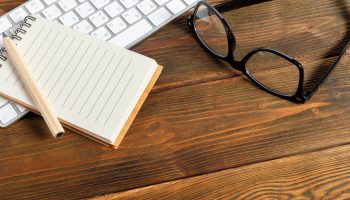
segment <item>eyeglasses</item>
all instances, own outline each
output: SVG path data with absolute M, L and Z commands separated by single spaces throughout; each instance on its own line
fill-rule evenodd
M 316 85 L 310 90 L 304 92 L 304 69 L 301 63 L 286 54 L 270 48 L 258 48 L 250 52 L 240 61 L 234 60 L 234 53 L 236 41 L 233 33 L 225 20 L 216 9 L 204 1 L 200 1 L 195 8 L 193 13 L 188 19 L 188 24 L 202 46 L 213 55 L 229 63 L 235 69 L 240 71 L 259 87 L 268 92 L 279 97 L 298 103 L 303 103 L 310 99 L 331 73 L 345 53 L 350 44 L 350 41 L 345 47 L 336 61 Z M 221 9 L 225 7 L 231 1 L 215 6 L 216 8 Z M 263 67 L 261 66 L 265 63 L 269 63 L 272 66 Z M 263 73 L 261 69 L 266 69 Z

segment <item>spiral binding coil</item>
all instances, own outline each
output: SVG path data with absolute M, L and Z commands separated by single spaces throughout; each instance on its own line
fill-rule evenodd
M 22 34 L 22 35 L 26 34 L 27 30 L 26 32 L 25 28 L 30 28 L 31 26 L 30 20 L 31 21 L 35 21 L 36 19 L 35 17 L 31 16 L 27 16 L 19 26 L 10 37 L 11 39 L 21 41 L 22 39 L 23 38 L 19 35 Z M 4 61 L 8 60 L 6 56 L 7 52 L 4 46 L 0 50 L 0 59 Z M 0 64 L 0 67 L 2 67 L 2 64 Z

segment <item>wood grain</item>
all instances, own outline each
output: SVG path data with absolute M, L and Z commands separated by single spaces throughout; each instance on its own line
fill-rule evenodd
M 163 199 L 181 200 L 182 199 L 225 199 L 229 200 L 234 199 L 243 199 L 247 200 L 254 199 L 344 199 L 350 199 L 349 184 L 350 164 L 350 145 L 339 147 L 316 152 L 283 158 L 242 167 L 198 176 L 169 182 L 128 191 L 115 194 L 97 197 L 91 200 L 107 200 L 140 199 L 146 200 Z
M 331 147 L 350 142 L 350 124 L 346 123 L 350 118 L 348 102 L 350 97 L 349 91 L 350 79 L 346 76 L 350 69 L 340 66 L 326 84 L 309 104 L 299 105 L 280 100 L 257 89 L 249 82 L 240 77 L 175 89 L 151 94 L 145 103 L 130 130 L 116 152 L 101 146 L 81 136 L 69 133 L 60 140 L 49 139 L 45 134 L 45 125 L 40 118 L 33 117 L 17 123 L 10 129 L 6 129 L 2 133 L 0 156 L 1 179 L 0 192 L 2 198 L 53 198 L 81 198 L 111 193 L 212 172 L 310 151 Z M 39 129 L 32 127 L 36 125 Z
M 349 65 L 346 60 L 338 67 L 327 82 L 310 102 L 302 105 L 294 104 L 272 96 L 258 89 L 238 72 L 231 69 L 225 64 L 213 58 L 200 48 L 190 33 L 185 23 L 186 15 L 184 15 L 133 49 L 154 58 L 164 66 L 164 70 L 153 91 L 149 96 L 117 151 L 112 150 L 70 131 L 62 138 L 58 140 L 50 139 L 49 131 L 40 117 L 31 114 L 8 129 L 0 129 L 0 199 L 79 199 L 123 191 L 206 174 L 308 152 L 316 151 L 350 143 L 350 114 L 349 110 L 350 94 Z M 296 0 L 290 1 L 276 0 L 228 12 L 225 16 L 236 34 L 237 44 L 237 59 L 255 47 L 266 46 L 283 50 L 300 60 L 304 65 L 308 81 L 321 77 L 323 70 L 331 65 L 349 37 L 348 28 L 350 21 L 347 13 L 350 8 L 349 1 L 343 0 Z M 0 8 L 7 11 L 19 3 L 15 1 L 0 1 Z M 286 72 L 283 67 L 276 79 L 282 79 Z M 265 69 L 260 74 L 269 73 Z

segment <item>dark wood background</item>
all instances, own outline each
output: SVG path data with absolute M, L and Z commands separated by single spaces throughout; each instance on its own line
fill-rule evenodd
M 155 59 L 166 68 L 145 103 L 118 150 L 108 148 L 70 131 L 61 139 L 53 139 L 41 118 L 32 113 L 8 129 L 0 129 L 0 199 L 74 199 L 95 197 L 99 199 L 217 199 L 350 199 L 350 61 L 346 57 L 321 89 L 307 104 L 299 105 L 282 100 L 259 90 L 238 72 L 231 69 L 227 65 L 208 55 L 193 38 L 186 24 L 187 13 L 132 49 Z M 316 80 L 329 67 L 350 38 L 350 0 L 274 0 L 230 11 L 224 15 L 235 33 L 237 41 L 236 55 L 238 59 L 254 48 L 263 46 L 280 49 L 304 63 L 308 83 Z M 0 0 L 1 15 L 24 2 L 19 0 Z M 269 73 L 267 68 L 260 73 Z M 213 5 L 220 2 L 212 0 Z

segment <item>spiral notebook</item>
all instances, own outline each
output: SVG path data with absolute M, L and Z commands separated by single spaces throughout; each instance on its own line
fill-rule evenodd
M 18 47 L 31 70 L 35 79 L 44 93 L 53 104 L 58 113 L 58 117 L 65 127 L 70 128 L 100 142 L 117 147 L 121 141 L 158 77 L 162 68 L 154 60 L 139 54 L 92 37 L 43 18 L 27 17 L 12 37 L 16 42 Z M 14 68 L 6 58 L 6 50 L 2 48 L 0 59 L 0 95 L 35 112 L 36 108 Z

